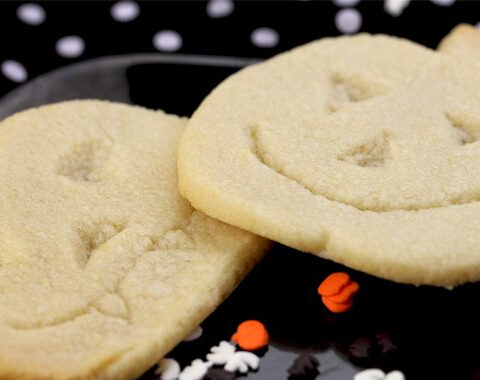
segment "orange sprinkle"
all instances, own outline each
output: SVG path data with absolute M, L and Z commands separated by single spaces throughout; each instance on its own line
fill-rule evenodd
M 329 301 L 337 303 L 348 303 L 353 297 L 353 296 L 357 294 L 359 290 L 359 286 L 357 282 L 353 281 L 352 281 L 347 285 L 341 289 L 340 293 L 328 297 Z
M 335 313 L 341 313 L 350 309 L 353 305 L 353 297 L 358 293 L 359 289 L 358 283 L 350 279 L 350 277 L 347 273 L 337 272 L 330 275 L 322 282 L 318 288 L 318 292 L 322 297 L 322 301 L 329 310 Z
M 324 304 L 331 312 L 338 313 L 342 313 L 348 311 L 353 305 L 353 301 L 351 301 L 347 303 L 337 303 L 330 301 L 328 297 L 322 297 L 322 300 Z
M 330 275 L 322 282 L 318 288 L 318 293 L 323 296 L 330 296 L 338 294 L 341 290 L 344 287 L 350 282 L 350 278 L 348 274 L 341 272 L 337 272 Z
M 267 331 L 265 327 L 261 322 L 254 320 L 249 320 L 241 323 L 237 328 L 236 333 L 232 336 L 232 340 L 236 342 L 242 349 L 249 351 L 255 351 L 264 347 L 268 344 L 269 340 L 269 336 Z

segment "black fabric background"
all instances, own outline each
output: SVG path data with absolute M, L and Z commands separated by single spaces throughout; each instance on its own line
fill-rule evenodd
M 206 12 L 206 1 L 140 1 L 140 14 L 134 21 L 120 24 L 110 16 L 110 8 L 114 2 L 100 1 L 39 1 L 48 16 L 42 25 L 32 26 L 24 23 L 17 18 L 16 10 L 22 1 L 1 1 L 0 6 L 0 62 L 9 59 L 17 60 L 25 66 L 30 78 L 70 63 L 101 56 L 141 52 L 156 52 L 151 40 L 154 34 L 162 29 L 173 29 L 183 37 L 183 45 L 177 53 L 218 55 L 265 58 L 311 40 L 326 36 L 340 35 L 334 24 L 335 13 L 341 8 L 329 1 L 236 1 L 233 13 L 223 18 L 210 18 Z M 458 1 L 450 7 L 439 6 L 429 1 L 413 1 L 400 17 L 393 17 L 383 10 L 383 1 L 370 1 L 362 0 L 354 7 L 361 12 L 363 19 L 361 31 L 373 33 L 385 33 L 409 38 L 434 48 L 442 37 L 455 25 L 461 22 L 475 24 L 480 21 L 480 1 Z M 73 59 L 60 57 L 55 50 L 55 42 L 64 35 L 78 35 L 85 40 L 85 51 L 80 57 Z M 271 27 L 279 33 L 280 43 L 273 48 L 262 48 L 254 46 L 249 39 L 252 30 L 264 26 Z M 0 75 L 0 96 L 15 88 L 17 84 Z

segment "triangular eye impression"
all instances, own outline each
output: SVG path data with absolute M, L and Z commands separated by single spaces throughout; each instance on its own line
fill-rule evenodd
M 58 170 L 58 174 L 74 181 L 95 183 L 100 181 L 102 167 L 105 163 L 107 161 L 110 149 L 110 142 L 105 140 L 105 141 L 96 140 L 94 141 L 89 141 L 75 146 L 70 153 L 62 157 L 59 163 Z
M 384 133 L 377 137 L 359 145 L 353 147 L 346 152 L 337 156 L 337 159 L 344 162 L 362 167 L 379 167 L 384 165 L 389 155 L 390 147 L 388 136 Z
M 122 232 L 126 227 L 126 223 L 120 223 L 102 222 L 89 227 L 80 229 L 79 234 L 84 246 L 84 252 L 80 258 L 79 256 L 79 263 L 81 267 L 85 267 L 90 258 L 91 258 L 97 249 L 108 241 Z
M 328 110 L 331 112 L 335 112 L 344 106 L 349 103 L 358 102 L 372 98 L 384 92 L 383 86 L 381 86 L 359 76 L 353 76 L 348 78 L 339 74 L 335 74 L 331 76 L 330 80 L 332 88 L 332 97 L 328 104 Z
M 448 113 L 445 114 L 445 115 L 452 129 L 453 135 L 455 142 L 462 146 L 476 142 L 477 140 L 476 136 L 473 133 L 472 129 L 469 125 L 465 120 L 459 117 L 454 116 Z

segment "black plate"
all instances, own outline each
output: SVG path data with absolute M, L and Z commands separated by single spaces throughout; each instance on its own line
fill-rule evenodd
M 480 379 L 480 316 L 477 306 L 480 284 L 470 284 L 451 290 L 429 287 L 418 287 L 396 284 L 353 271 L 333 263 L 277 245 L 266 258 L 225 302 L 202 325 L 205 333 L 198 340 L 182 343 L 167 356 L 177 359 L 183 367 L 196 358 L 203 358 L 210 348 L 222 340 L 228 340 L 240 322 L 247 319 L 258 319 L 265 323 L 271 336 L 271 344 L 262 357 L 259 371 L 248 374 L 247 378 L 254 380 L 279 380 L 288 378 L 287 370 L 298 355 L 303 352 L 313 354 L 320 362 L 320 374 L 318 378 L 322 380 L 350 380 L 356 372 L 368 367 L 378 367 L 388 371 L 400 368 L 409 380 L 463 380 Z M 205 96 L 223 79 L 243 66 L 256 60 L 235 58 L 149 54 L 103 58 L 70 66 L 40 77 L 18 88 L 0 101 L 0 119 L 22 109 L 57 101 L 79 98 L 97 98 L 136 104 L 189 116 Z M 335 271 L 347 271 L 362 287 L 353 310 L 343 315 L 333 315 L 326 310 L 316 292 L 317 286 L 326 276 Z M 145 380 L 156 378 L 150 370 L 141 378 Z

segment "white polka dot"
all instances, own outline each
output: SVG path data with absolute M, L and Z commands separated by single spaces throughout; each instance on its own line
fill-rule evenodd
M 359 3 L 361 1 L 359 0 L 333 0 L 333 3 L 336 5 L 340 7 L 352 7 Z
M 405 9 L 409 4 L 411 0 L 385 0 L 384 4 L 384 8 L 386 12 L 395 17 L 400 16 Z
M 441 6 L 450 6 L 454 4 L 455 2 L 455 0 L 430 0 L 435 4 Z
M 212 18 L 218 18 L 225 17 L 232 13 L 234 9 L 234 4 L 232 0 L 211 0 L 207 2 L 206 10 L 207 14 Z
M 111 8 L 110 12 L 113 19 L 119 22 L 128 22 L 133 20 L 139 16 L 140 10 L 138 4 L 132 1 L 128 1 L 120 1 L 114 4 Z
M 27 71 L 23 65 L 19 62 L 14 60 L 7 60 L 1 63 L 0 69 L 3 75 L 10 80 L 14 82 L 20 83 L 26 81 L 28 77 Z
M 153 40 L 153 44 L 157 50 L 169 52 L 173 52 L 179 50 L 183 44 L 182 38 L 176 31 L 170 30 L 165 30 L 158 32 L 154 35 Z
M 348 34 L 352 34 L 358 32 L 362 24 L 362 17 L 359 11 L 355 9 L 351 8 L 346 8 L 348 9 L 343 9 L 337 12 L 335 16 L 335 24 L 337 28 L 341 33 Z
M 46 14 L 44 10 L 40 5 L 33 3 L 27 3 L 22 5 L 17 8 L 17 17 L 23 22 L 30 25 L 38 25 L 42 24 L 45 20 Z
M 259 47 L 265 48 L 269 48 L 273 47 L 277 45 L 279 41 L 279 37 L 278 33 L 274 30 L 270 28 L 266 27 L 262 27 L 253 31 L 251 35 L 251 42 L 255 45 Z
M 85 49 L 85 44 L 82 38 L 78 36 L 66 36 L 59 39 L 56 44 L 56 50 L 59 55 L 68 58 L 74 58 L 82 55 Z
M 198 326 L 190 335 L 183 339 L 185 340 L 182 341 L 189 342 L 195 340 L 196 340 L 202 336 L 203 332 L 203 330 L 201 326 Z

